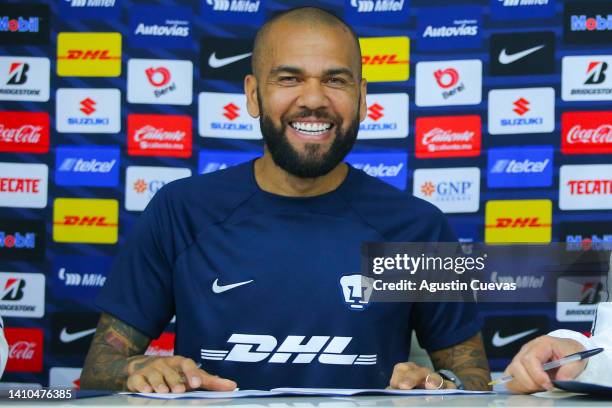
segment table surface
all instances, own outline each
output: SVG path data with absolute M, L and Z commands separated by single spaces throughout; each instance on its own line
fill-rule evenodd
M 66 406 L 73 406 L 101 407 L 105 406 L 122 407 L 147 406 L 168 406 L 173 407 L 188 406 L 227 407 L 233 406 L 241 408 L 333 408 L 356 407 L 543 407 L 612 407 L 612 398 L 607 400 L 593 398 L 581 395 L 561 393 L 550 393 L 546 392 L 533 395 L 517 395 L 503 394 L 469 395 L 421 396 L 398 397 L 394 396 L 331 397 L 293 397 L 222 399 L 197 400 L 193 399 L 171 400 L 160 400 L 130 396 L 118 395 L 52 402 L 36 401 L 11 401 L 4 399 L 0 401 L 0 406 L 51 406 L 55 407 Z

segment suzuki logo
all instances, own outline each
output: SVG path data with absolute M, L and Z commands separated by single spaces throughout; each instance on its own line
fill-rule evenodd
M 605 73 L 608 67 L 608 63 L 601 61 L 594 61 L 589 63 L 587 70 L 587 75 L 590 75 L 585 82 L 585 84 L 594 85 L 603 83 L 606 79 Z
M 156 87 L 161 87 L 165 85 L 170 81 L 171 77 L 170 71 L 164 67 L 153 68 L 151 67 L 147 69 L 146 68 L 145 73 L 150 84 Z
M 230 120 L 233 120 L 240 116 L 239 112 L 240 108 L 234 104 L 233 103 L 229 103 L 223 107 L 224 111 L 223 116 L 224 116 Z
M 27 76 L 26 74 L 29 69 L 29 64 L 23 63 L 12 63 L 9 69 L 9 73 L 10 77 L 7 83 L 9 85 L 20 85 L 24 84 L 27 80 Z
M 278 342 L 275 337 L 267 335 L 237 334 L 233 333 L 226 342 L 235 344 L 231 350 L 207 349 L 201 349 L 201 359 L 206 360 L 229 361 L 251 363 L 257 363 L 265 360 L 269 363 L 287 363 L 293 357 L 292 364 L 306 364 L 311 363 L 316 359 L 321 364 L 344 365 L 376 365 L 377 355 L 354 355 L 342 353 L 351 341 L 353 337 L 329 336 L 313 336 L 304 344 L 305 336 L 290 335 L 277 347 Z
M 95 101 L 90 98 L 83 99 L 80 103 L 81 106 L 80 111 L 86 114 L 86 115 L 90 115 L 96 111 L 95 107 L 96 103 Z
M 384 115 L 383 113 L 384 107 L 377 103 L 376 103 L 368 107 L 368 112 L 369 112 L 367 116 L 373 120 L 376 121 L 383 117 Z
M 513 110 L 516 113 L 521 116 L 523 115 L 530 110 L 529 106 L 530 102 L 524 98 L 520 98 L 513 103 L 515 107 Z
M 459 78 L 459 74 L 454 68 L 448 68 L 444 70 L 438 70 L 434 72 L 434 76 L 438 85 L 442 88 L 445 89 L 449 88 L 453 86 L 458 82 Z

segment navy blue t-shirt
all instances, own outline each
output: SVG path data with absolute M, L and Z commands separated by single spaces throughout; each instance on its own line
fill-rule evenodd
M 158 337 L 176 313 L 176 335 L 175 354 L 192 358 L 207 371 L 236 381 L 242 389 L 267 389 L 286 386 L 354 388 L 383 388 L 388 385 L 395 363 L 409 361 L 411 331 L 415 330 L 421 345 L 430 352 L 457 344 L 476 334 L 480 327 L 474 303 L 373 303 L 361 309 L 355 307 L 342 277 L 360 274 L 360 250 L 362 242 L 454 242 L 455 238 L 444 217 L 437 208 L 351 167 L 346 179 L 335 191 L 309 198 L 282 197 L 261 190 L 255 180 L 252 162 L 224 170 L 171 182 L 158 192 L 137 222 L 115 261 L 113 269 L 96 302 L 101 309 L 153 338 Z

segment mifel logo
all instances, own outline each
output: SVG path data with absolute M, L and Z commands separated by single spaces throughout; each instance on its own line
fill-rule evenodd
M 122 38 L 120 33 L 68 33 L 64 32 L 58 34 L 57 57 L 57 76 L 111 77 L 116 77 L 121 75 L 121 49 Z
M 409 79 L 409 61 L 410 41 L 408 37 L 375 37 L 371 38 L 359 38 L 362 52 L 362 75 L 370 82 L 378 82 L 405 81 Z
M 550 200 L 498 200 L 486 202 L 485 219 L 485 243 L 551 243 L 552 203 Z
M 116 244 L 118 236 L 118 201 L 110 199 L 86 199 L 58 198 L 54 201 L 53 222 L 53 241 L 58 242 L 95 243 L 102 244 Z

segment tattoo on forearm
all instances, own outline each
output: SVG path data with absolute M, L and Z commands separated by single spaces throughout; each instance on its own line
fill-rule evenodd
M 452 347 L 434 352 L 429 355 L 436 370 L 443 369 L 448 369 L 454 372 L 461 380 L 467 389 L 472 390 L 490 390 L 490 372 L 481 335 L 478 334 L 463 342 Z
M 146 349 L 151 339 L 130 326 L 111 316 L 103 313 L 100 320 L 85 361 L 81 377 L 81 387 L 85 389 L 96 389 L 125 390 L 127 377 L 133 372 L 136 364 L 141 365 L 150 358 L 142 355 Z

